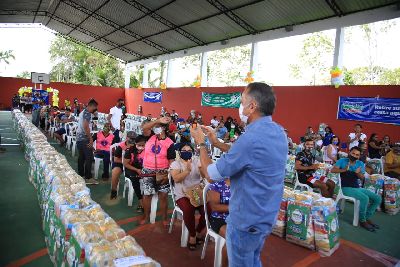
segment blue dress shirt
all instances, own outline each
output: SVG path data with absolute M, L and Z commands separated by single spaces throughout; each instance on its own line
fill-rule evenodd
M 275 222 L 282 198 L 286 163 L 288 150 L 288 146 L 287 139 L 282 127 L 276 123 L 272 121 L 271 116 L 265 116 L 253 122 L 247 126 L 244 134 L 240 136 L 228 152 L 222 155 L 220 159 L 215 163 L 208 166 L 208 173 L 211 179 L 217 181 L 230 177 L 231 181 L 231 197 L 229 205 L 229 215 L 226 221 L 241 230 L 247 231 L 251 228 L 255 228 L 260 231 L 266 233 L 270 233 Z

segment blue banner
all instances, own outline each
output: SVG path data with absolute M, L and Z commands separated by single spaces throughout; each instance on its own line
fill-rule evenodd
M 354 120 L 372 122 L 400 125 L 400 98 L 370 98 L 348 97 L 340 97 L 339 100 L 337 118 L 345 120 Z
M 144 92 L 143 97 L 144 102 L 159 103 L 163 102 L 162 101 L 162 92 Z
M 45 90 L 37 90 L 33 89 L 32 92 L 32 102 L 39 102 L 43 101 L 47 106 L 49 103 L 49 95 L 47 91 Z M 39 108 L 41 106 L 38 104 L 34 104 L 33 106 L 33 110 L 35 110 Z

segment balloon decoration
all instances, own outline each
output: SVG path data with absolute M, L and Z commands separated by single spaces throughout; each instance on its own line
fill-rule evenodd
M 143 88 L 141 84 L 137 87 L 137 89 L 142 90 Z
M 194 87 L 199 88 L 201 87 L 201 76 L 199 75 L 198 74 L 193 84 Z
M 24 86 L 25 87 L 21 87 L 18 91 L 19 96 L 23 96 L 26 92 L 27 93 L 31 94 L 32 92 L 32 87 L 28 87 Z
M 254 80 L 253 76 L 254 72 L 255 71 L 250 71 L 249 73 L 248 71 L 246 78 L 243 80 L 247 83 L 252 83 Z
M 161 90 L 166 90 L 167 88 L 166 84 L 163 82 L 163 84 L 162 82 L 160 86 Z
M 50 87 L 45 90 L 49 93 L 53 93 L 52 100 L 52 106 L 57 106 L 58 108 L 59 100 L 59 96 L 58 98 L 59 91 L 56 89 L 52 89 L 54 88 Z
M 343 79 L 344 78 L 343 75 L 342 71 L 339 67 L 335 67 L 330 71 L 331 77 L 331 84 L 334 85 L 335 88 L 339 88 L 339 86 L 344 84 Z

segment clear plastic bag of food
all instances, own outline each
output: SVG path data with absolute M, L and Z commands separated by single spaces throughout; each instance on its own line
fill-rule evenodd
M 118 239 L 113 242 L 112 241 L 113 246 L 117 248 L 123 256 L 124 257 L 132 256 L 145 255 L 145 253 L 143 249 L 142 248 L 132 236 L 125 236 L 124 238 Z

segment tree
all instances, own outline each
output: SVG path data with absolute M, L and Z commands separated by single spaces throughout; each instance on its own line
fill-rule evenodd
M 400 85 L 400 68 L 396 68 L 391 70 L 390 69 L 384 70 L 381 74 L 379 78 L 379 84 L 392 85 Z
M 76 43 L 68 39 L 61 37 L 57 37 L 52 43 L 50 47 L 50 57 L 53 63 L 54 64 L 50 73 L 50 77 L 52 81 L 79 83 L 90 85 L 94 85 L 112 87 L 123 87 L 124 85 L 123 65 L 119 61 L 112 57 L 107 55 L 104 55 L 88 47 Z
M 0 63 L 5 62 L 7 64 L 9 64 L 11 59 L 15 59 L 15 57 L 13 53 L 13 50 L 7 50 L 5 51 L 0 51 Z
M 332 57 L 334 46 L 332 41 L 325 33 L 321 32 L 317 32 L 312 34 L 307 38 L 303 42 L 303 46 L 301 51 L 298 56 L 300 63 L 298 64 L 292 64 L 289 66 L 289 70 L 292 76 L 296 78 L 302 78 L 307 80 L 309 85 L 326 84 L 330 82 L 329 72 L 331 68 L 331 64 L 327 64 L 327 60 L 324 60 L 328 57 Z
M 24 71 L 22 72 L 16 76 L 17 78 L 30 79 L 31 77 L 31 73 L 27 71 Z

